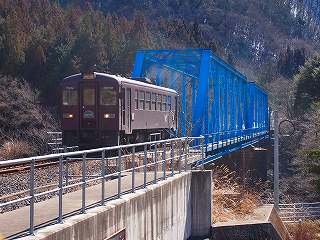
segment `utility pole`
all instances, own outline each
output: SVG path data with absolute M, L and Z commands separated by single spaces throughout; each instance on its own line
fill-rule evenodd
M 273 171 L 274 179 L 274 205 L 277 210 L 279 210 L 279 125 L 278 112 L 276 111 L 273 112 L 274 120 L 274 173 Z

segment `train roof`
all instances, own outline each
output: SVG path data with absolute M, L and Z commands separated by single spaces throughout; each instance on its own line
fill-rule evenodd
M 94 75 L 97 76 L 101 76 L 115 79 L 116 80 L 120 83 L 118 84 L 125 83 L 132 84 L 134 85 L 147 87 L 170 92 L 177 94 L 177 92 L 176 91 L 172 89 L 159 86 L 131 79 L 125 78 L 120 76 L 104 73 L 94 72 Z M 68 80 L 74 77 L 81 76 L 83 75 L 80 72 L 79 74 L 75 74 L 64 78 L 63 81 Z

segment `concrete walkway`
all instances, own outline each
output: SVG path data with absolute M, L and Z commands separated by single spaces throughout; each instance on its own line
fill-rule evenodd
M 29 205 L 6 213 L 0 214 L 0 236 L 8 237 L 25 230 L 29 229 L 29 214 L 30 210 Z M 53 197 L 53 198 L 35 204 L 35 226 L 49 221 L 54 220 L 58 217 L 58 197 Z M 80 190 L 69 193 L 63 195 L 63 215 L 81 209 L 82 203 L 82 191 Z M 86 206 L 101 201 L 102 189 L 101 183 L 90 187 L 86 187 Z M 105 194 L 106 198 L 114 196 L 118 193 L 118 179 L 105 182 Z M 121 191 L 123 192 L 132 190 L 132 178 L 131 174 L 128 174 L 121 178 Z M 135 186 L 138 187 L 143 185 L 144 178 L 141 172 L 135 174 Z M 147 172 L 147 182 L 153 181 L 154 177 L 154 172 Z M 157 177 L 162 176 L 162 172 L 158 172 Z

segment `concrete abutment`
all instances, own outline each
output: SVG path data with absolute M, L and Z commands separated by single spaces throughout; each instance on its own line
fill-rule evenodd
M 223 165 L 227 167 L 230 171 L 234 171 L 240 179 L 247 181 L 249 178 L 253 183 L 259 180 L 266 181 L 268 177 L 267 172 L 271 165 L 272 157 L 272 147 L 270 139 L 266 139 L 255 144 L 239 150 L 226 155 L 219 159 L 214 162 L 214 166 L 219 166 Z M 212 165 L 207 165 L 205 169 L 212 170 Z

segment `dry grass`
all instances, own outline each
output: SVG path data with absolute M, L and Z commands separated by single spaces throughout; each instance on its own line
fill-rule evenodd
M 291 223 L 286 225 L 287 228 L 291 235 L 293 240 L 320 240 L 320 222 L 319 220 L 317 221 L 304 221 L 297 223 Z
M 213 216 L 212 223 L 221 222 L 226 222 L 226 221 L 243 219 L 245 215 L 246 216 L 251 214 L 257 207 L 261 205 L 261 194 L 251 188 L 245 186 L 239 183 L 239 179 L 237 179 L 235 172 L 231 172 L 227 167 L 223 166 L 217 167 L 213 170 L 214 175 L 213 178 L 213 212 L 212 216 Z
M 32 155 L 34 152 L 33 148 L 31 145 L 24 141 L 14 140 L 10 140 L 12 141 L 6 141 L 0 148 L 0 160 L 5 160 L 18 158 L 25 157 Z
M 47 131 L 55 131 L 55 129 L 59 129 L 59 125 L 49 111 L 39 104 L 38 93 L 31 88 L 28 83 L 21 79 L 17 79 L 10 77 L 0 75 L 0 146 L 2 153 L 2 158 L 10 159 L 22 156 L 27 152 L 22 149 L 27 149 L 26 145 L 32 145 L 33 147 L 32 155 L 36 154 L 38 155 L 48 153 L 49 148 L 47 144 L 48 136 Z M 28 143 L 26 144 L 20 142 L 22 142 Z

